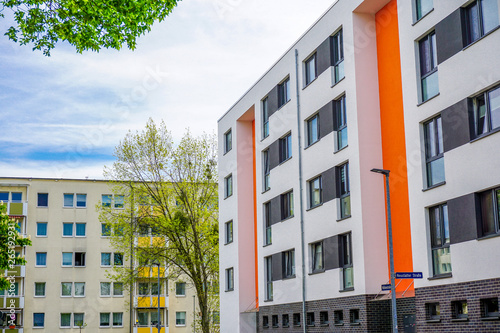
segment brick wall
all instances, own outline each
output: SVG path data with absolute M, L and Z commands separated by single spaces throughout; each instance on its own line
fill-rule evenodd
M 433 287 L 420 288 L 416 289 L 416 304 L 417 326 L 418 332 L 480 332 L 484 333 L 491 332 L 500 332 L 500 320 L 496 319 L 484 320 L 484 310 L 481 309 L 481 299 L 487 299 L 494 298 L 498 299 L 500 295 L 500 278 L 454 284 L 444 285 Z M 462 322 L 452 318 L 452 302 L 467 300 L 468 318 Z M 440 307 L 440 320 L 432 323 L 426 312 L 426 303 L 439 303 Z

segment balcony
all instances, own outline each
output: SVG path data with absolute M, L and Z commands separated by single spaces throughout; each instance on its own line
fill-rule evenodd
M 12 269 L 7 270 L 7 276 L 21 277 L 25 277 L 26 275 L 26 267 L 24 266 L 14 266 L 14 268 Z
M 27 202 L 7 202 L 7 214 L 10 216 L 27 216 L 27 212 L 28 204 Z
M 20 309 L 25 307 L 24 306 L 25 300 L 23 296 L 18 296 L 10 297 L 6 295 L 2 295 L 4 296 L 0 296 L 0 309 L 3 308 L 5 309 L 10 307 L 12 303 L 16 309 Z
M 135 296 L 134 306 L 138 308 L 157 308 L 158 306 L 158 297 L 154 296 Z M 165 308 L 169 307 L 169 298 L 164 296 L 160 296 L 160 308 Z

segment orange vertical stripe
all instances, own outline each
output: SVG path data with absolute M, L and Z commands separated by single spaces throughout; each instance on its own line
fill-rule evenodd
M 257 230 L 257 202 L 256 169 L 256 147 L 255 124 L 255 119 L 252 122 L 252 141 L 253 163 L 253 190 L 254 212 L 254 240 L 255 262 L 255 289 L 256 307 L 258 310 L 259 306 L 258 271 L 258 253 Z
M 391 171 L 390 176 L 390 189 L 393 235 L 395 272 L 413 272 L 412 257 L 408 186 L 406 152 L 404 122 L 404 114 L 402 86 L 400 52 L 398 23 L 397 0 L 392 0 L 376 14 L 377 48 L 379 84 L 381 126 L 383 159 L 383 168 Z M 404 291 L 412 280 L 402 280 L 396 291 Z M 413 284 L 410 289 L 413 290 Z

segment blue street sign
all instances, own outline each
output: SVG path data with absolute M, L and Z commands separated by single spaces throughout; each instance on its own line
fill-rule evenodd
M 384 291 L 391 290 L 391 284 L 385 284 L 381 285 L 381 290 Z
M 395 273 L 395 278 L 398 279 L 422 279 L 423 277 L 423 273 L 421 272 L 397 272 L 399 273 Z

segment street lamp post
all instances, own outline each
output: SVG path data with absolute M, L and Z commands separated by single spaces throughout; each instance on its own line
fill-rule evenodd
M 157 326 L 157 332 L 160 333 L 161 333 L 161 319 L 160 300 L 161 289 L 160 278 L 160 264 L 159 262 L 154 264 L 158 266 L 157 274 L 158 278 L 158 288 L 157 292 L 158 296 L 157 301 L 158 307 Z
M 397 312 L 396 302 L 395 281 L 394 263 L 393 246 L 392 224 L 391 217 L 390 192 L 389 183 L 389 178 L 390 170 L 380 169 L 372 169 L 371 172 L 380 173 L 385 176 L 386 184 L 386 202 L 387 206 L 388 226 L 389 248 L 390 270 L 391 299 L 392 305 L 392 325 L 393 333 L 398 333 Z

